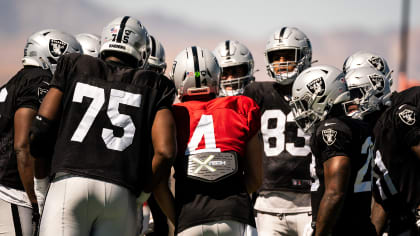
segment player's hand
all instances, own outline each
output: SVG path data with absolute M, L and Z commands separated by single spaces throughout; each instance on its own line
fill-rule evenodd
M 39 211 L 38 204 L 34 203 L 32 205 L 32 234 L 33 236 L 37 236 L 38 234 L 39 227 L 40 221 L 40 215 Z

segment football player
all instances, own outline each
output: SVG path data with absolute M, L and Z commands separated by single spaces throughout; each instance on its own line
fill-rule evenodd
M 257 213 L 257 230 L 260 235 L 302 235 L 306 228 L 310 228 L 311 217 L 310 194 L 311 181 L 309 171 L 309 165 L 311 161 L 311 154 L 309 144 L 310 137 L 303 132 L 295 123 L 287 97 L 291 95 L 292 84 L 298 74 L 311 65 L 312 51 L 310 42 L 306 35 L 295 27 L 283 27 L 270 36 L 265 48 L 265 57 L 267 65 L 267 72 L 274 82 L 254 82 L 246 87 L 244 94 L 254 99 L 261 108 L 262 115 L 261 120 L 261 132 L 264 146 L 263 165 L 263 171 L 264 179 L 254 206 Z
M 177 136 L 178 152 L 174 167 L 175 171 L 175 204 L 167 207 L 164 211 L 170 213 L 170 219 L 176 222 L 176 230 L 179 235 L 243 235 L 246 225 L 255 225 L 252 206 L 249 194 L 257 190 L 262 180 L 262 173 L 261 160 L 262 148 L 258 135 L 258 131 L 260 127 L 260 115 L 258 105 L 251 99 L 244 96 L 216 97 L 218 93 L 221 70 L 214 55 L 209 51 L 193 45 L 180 52 L 174 61 L 171 76 L 175 82 L 181 103 L 174 104 L 173 109 L 177 126 Z M 165 182 L 162 186 L 168 194 L 170 192 Z M 165 199 L 158 199 L 158 203 L 165 202 Z M 170 194 L 166 199 L 172 198 Z
M 76 38 L 82 46 L 83 54 L 89 55 L 93 57 L 99 57 L 100 45 L 101 47 L 100 38 L 98 35 L 87 33 L 84 33 L 76 35 Z
M 357 110 L 348 112 L 352 116 L 368 121 L 373 129 L 375 145 L 373 160 L 374 172 L 372 188 L 375 201 L 372 211 L 372 221 L 375 225 L 377 231 L 380 235 L 387 226 L 390 235 L 417 235 L 416 222 L 416 210 L 420 202 L 419 180 L 418 173 L 420 163 L 416 149 L 418 143 L 416 119 L 418 107 L 417 103 L 419 88 L 414 88 L 398 93 L 391 94 L 390 87 L 391 79 L 373 67 L 364 67 L 351 70 L 347 73 L 345 78 L 353 97 L 346 107 L 356 106 Z
M 239 42 L 235 40 L 227 40 L 224 42 L 219 43 L 217 47 L 213 50 L 213 54 L 215 55 L 222 70 L 220 85 L 219 96 L 232 96 L 239 95 L 243 94 L 245 86 L 254 81 L 255 79 L 253 75 L 254 71 L 254 61 L 251 53 L 247 47 Z
M 52 29 L 38 31 L 28 37 L 22 61 L 23 67 L 16 75 L 0 88 L 0 137 L 2 150 L 0 156 L 0 222 L 1 234 L 12 235 L 32 235 L 38 223 L 39 215 L 37 201 L 34 191 L 33 157 L 29 154 L 29 129 L 43 98 L 49 89 L 49 85 L 56 62 L 62 54 L 81 51 L 79 43 L 69 34 Z M 57 46 L 58 50 L 54 51 Z
M 152 194 L 147 201 L 147 205 L 142 207 L 149 207 L 151 212 L 152 217 L 151 218 L 153 223 L 149 224 L 149 220 L 145 225 L 150 225 L 152 227 L 145 230 L 147 235 L 168 235 L 169 228 L 166 215 L 162 211 L 156 201 L 153 194 Z M 150 35 L 149 37 L 150 41 L 150 55 L 147 62 L 146 69 L 154 71 L 160 74 L 164 74 L 167 66 L 165 59 L 165 52 L 163 46 L 160 41 L 157 40 L 154 36 Z M 147 220 L 151 217 L 145 217 L 144 220 Z
M 136 197 L 152 190 L 154 185 L 160 181 L 161 175 L 169 169 L 175 152 L 175 124 L 170 110 L 174 98 L 175 88 L 173 82 L 164 76 L 151 71 L 137 69 L 145 66 L 148 56 L 148 32 L 136 18 L 125 16 L 113 20 L 102 30 L 101 41 L 100 58 L 77 54 L 71 54 L 61 57 L 51 83 L 51 87 L 42 104 L 31 128 L 31 152 L 36 159 L 47 158 L 48 152 L 54 149 L 51 164 L 51 173 L 53 177 L 46 200 L 40 227 L 40 235 L 134 235 L 136 228 Z M 48 146 L 54 125 L 59 120 L 59 127 L 55 147 Z M 43 166 L 35 165 L 35 171 L 41 170 Z
M 306 132 L 311 133 L 311 148 L 314 158 L 311 164 L 311 174 L 314 180 L 311 187 L 313 225 L 315 230 L 315 235 L 376 235 L 376 231 L 370 219 L 371 193 L 370 185 L 371 185 L 369 168 L 370 164 L 370 150 L 372 143 L 368 124 L 362 121 L 345 115 L 342 103 L 349 100 L 350 96 L 342 72 L 333 66 L 321 65 L 308 68 L 299 75 L 293 85 L 291 101 L 292 110 L 297 124 Z
M 150 35 L 149 40 L 150 38 L 150 54 L 149 58 L 147 62 L 146 69 L 155 71 L 160 74 L 164 74 L 167 66 L 165 59 L 165 51 L 163 46 L 160 41 L 157 40 L 154 36 Z

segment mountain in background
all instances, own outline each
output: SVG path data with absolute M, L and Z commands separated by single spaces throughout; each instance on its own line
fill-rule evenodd
M 123 12 L 113 11 L 93 5 L 83 0 L 66 1 L 62 0 L 44 0 L 41 7 L 39 1 L 13 0 L 15 1 L 0 1 L 0 27 L 1 31 L 0 40 L 3 47 L 0 56 L 0 84 L 4 83 L 21 68 L 20 61 L 23 55 L 23 49 L 27 36 L 36 31 L 47 28 L 57 28 L 75 34 L 86 32 L 100 34 L 102 29 L 109 21 L 118 16 L 126 14 Z M 139 13 L 131 15 L 140 19 L 147 28 L 150 34 L 154 35 L 163 44 L 166 51 L 168 68 L 172 65 L 172 61 L 181 50 L 189 46 L 196 45 L 212 50 L 218 43 L 227 39 L 236 39 L 248 46 L 254 57 L 256 68 L 260 70 L 256 75 L 257 80 L 265 80 L 269 79 L 265 71 L 264 49 L 266 40 L 269 34 L 250 40 L 243 36 L 230 33 L 214 27 L 198 27 L 191 23 L 182 21 L 175 17 L 154 12 L 142 13 L 140 8 Z M 399 54 L 399 30 L 395 29 L 375 34 L 371 34 L 367 32 L 355 30 L 327 32 L 312 31 L 301 27 L 311 40 L 313 48 L 313 59 L 320 61 L 316 64 L 330 64 L 340 68 L 346 57 L 359 50 L 365 50 L 375 52 L 385 57 L 396 76 L 398 72 Z M 420 51 L 420 29 L 412 29 L 410 34 L 408 74 L 409 78 L 420 78 L 420 54 L 416 53 Z

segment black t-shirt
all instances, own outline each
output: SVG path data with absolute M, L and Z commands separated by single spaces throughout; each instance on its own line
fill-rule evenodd
M 309 192 L 311 183 L 309 168 L 312 156 L 309 145 L 310 136 L 305 134 L 296 124 L 288 102 L 285 98 L 290 92 L 290 86 L 282 86 L 275 82 L 254 82 L 245 88 L 244 95 L 249 97 L 255 100 L 261 109 L 261 132 L 264 146 L 263 163 L 263 182 L 260 190 L 282 190 L 300 192 Z
M 51 86 L 63 91 L 62 108 L 58 136 L 52 163 L 52 173 L 63 171 L 98 179 L 124 186 L 128 188 L 137 195 L 142 191 L 145 184 L 151 177 L 151 160 L 153 156 L 153 148 L 151 140 L 151 129 L 156 112 L 161 109 L 170 109 L 174 99 L 175 89 L 173 82 L 165 77 L 154 72 L 135 69 L 116 63 L 110 62 L 84 55 L 76 54 L 69 54 L 60 58 Z
M 16 111 L 21 108 L 29 108 L 37 111 L 42 100 L 49 88 L 49 83 L 52 77 L 51 71 L 37 67 L 27 66 L 22 69 L 10 80 L 0 88 L 0 141 L 1 145 L 0 154 L 0 184 L 16 189 L 22 190 L 24 189 L 19 176 L 17 165 L 16 156 L 14 150 L 14 116 Z
M 356 120 L 345 116 L 327 119 L 319 123 L 311 139 L 311 148 L 315 158 L 315 163 L 312 163 L 311 169 L 315 168 L 317 179 L 313 184 L 311 193 L 313 221 L 316 222 L 317 217 L 321 200 L 325 191 L 324 173 L 323 164 L 331 158 L 338 156 L 345 156 L 350 158 L 351 170 L 350 178 L 345 198 L 343 207 L 337 217 L 337 221 L 332 233 L 335 235 L 374 235 L 375 230 L 370 220 L 371 196 L 371 154 L 372 143 L 368 124 L 360 120 Z
M 410 147 L 417 145 L 420 140 L 420 124 L 419 120 L 420 114 L 420 87 L 414 87 L 398 93 L 394 93 L 391 98 L 392 104 L 382 115 L 377 122 L 374 129 L 375 143 L 375 157 L 373 193 L 376 200 L 383 205 L 384 209 L 389 212 L 392 210 L 394 214 L 406 214 L 402 211 L 410 212 L 420 204 L 420 159 L 411 151 Z

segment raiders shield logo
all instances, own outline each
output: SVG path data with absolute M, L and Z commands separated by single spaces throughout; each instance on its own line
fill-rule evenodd
M 373 56 L 374 57 L 371 57 L 368 61 L 375 69 L 379 71 L 384 72 L 385 67 L 384 64 L 383 60 L 381 58 Z
M 376 90 L 381 91 L 384 89 L 385 83 L 383 76 L 377 74 L 373 74 L 368 76 L 373 86 Z
M 320 77 L 316 79 L 307 84 L 307 87 L 310 92 L 317 95 L 318 96 L 322 96 L 324 93 L 325 89 L 325 85 L 324 81 L 322 77 Z
M 414 111 L 409 109 L 404 109 L 403 111 L 398 114 L 401 120 L 406 124 L 411 126 L 412 125 L 416 122 L 415 115 Z
M 329 128 L 329 129 L 322 130 L 322 134 L 324 142 L 329 146 L 333 144 L 336 140 L 337 131 L 334 130 Z
M 44 81 L 43 80 L 43 84 L 39 87 L 38 88 L 38 99 L 41 104 L 46 94 L 48 93 L 49 89 L 49 83 Z
M 54 57 L 58 57 L 64 54 L 66 51 L 68 47 L 68 43 L 65 42 L 61 40 L 57 39 L 50 39 L 49 44 L 49 48 L 50 54 Z

